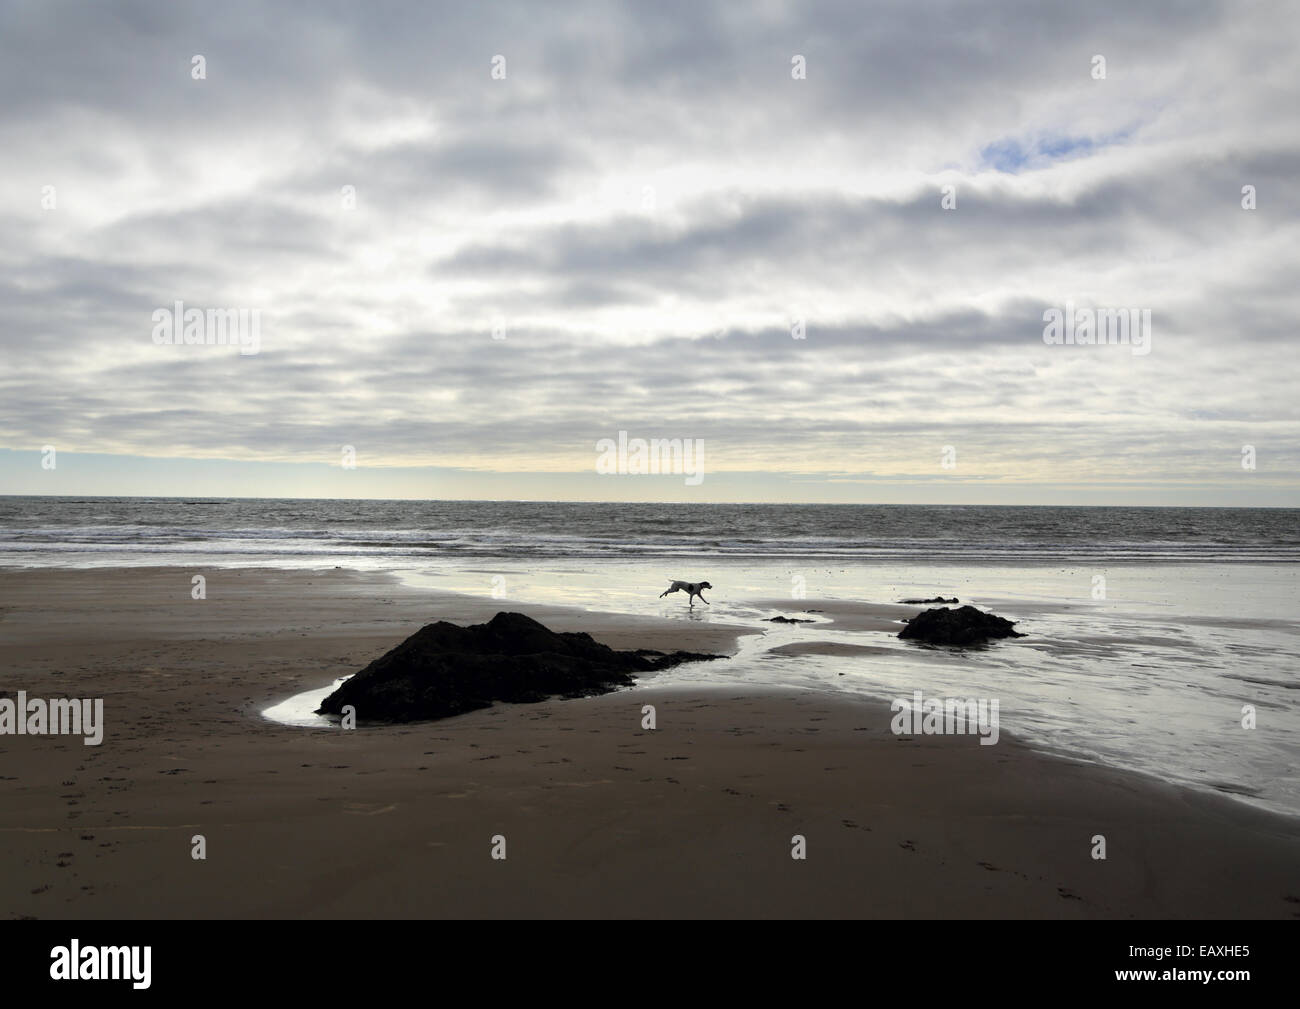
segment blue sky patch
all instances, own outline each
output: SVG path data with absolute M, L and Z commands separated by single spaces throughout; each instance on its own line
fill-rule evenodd
M 1012 174 L 1046 167 L 1054 163 L 1089 156 L 1102 148 L 1123 142 L 1132 135 L 1132 127 L 1102 137 L 1072 136 L 1061 134 L 1044 134 L 1033 137 L 1008 137 L 997 140 L 980 149 L 980 168 L 992 168 L 1000 172 Z

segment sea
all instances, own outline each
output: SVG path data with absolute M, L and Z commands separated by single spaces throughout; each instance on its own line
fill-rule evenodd
M 389 574 L 412 586 L 483 595 L 508 610 L 512 603 L 543 603 L 686 621 L 713 621 L 752 628 L 729 662 L 689 664 L 658 674 L 656 683 L 707 686 L 793 686 L 883 700 L 924 696 L 999 700 L 1000 731 L 1064 756 L 1137 771 L 1293 816 L 1300 813 L 1300 509 L 619 503 L 584 502 L 0 497 L 0 567 L 102 568 L 128 566 L 342 568 Z M 1013 620 L 1026 636 L 971 649 L 924 648 L 889 633 L 837 628 L 817 601 L 888 603 L 952 595 Z M 872 645 L 873 650 L 852 655 L 786 654 L 774 648 L 811 642 Z M 684 594 L 658 597 L 671 579 L 712 582 L 708 605 L 687 606 Z M 811 624 L 772 624 L 775 615 L 798 616 Z

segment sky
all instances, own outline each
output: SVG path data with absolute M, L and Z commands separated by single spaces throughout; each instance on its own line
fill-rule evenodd
M 80 3 L 0 2 L 0 493 L 720 501 L 1300 505 L 1300 413 L 1295 346 L 1300 329 L 1300 61 L 1300 8 L 1284 3 L 1151 2 L 613 3 Z M 599 442 L 674 438 L 698 450 L 699 472 L 641 472 L 625 457 L 601 472 Z M 1129 343 L 1047 343 L 1049 320 L 1116 308 L 1135 312 Z M 213 338 L 215 311 L 245 312 L 244 346 L 165 342 L 177 303 L 201 316 L 192 338 Z

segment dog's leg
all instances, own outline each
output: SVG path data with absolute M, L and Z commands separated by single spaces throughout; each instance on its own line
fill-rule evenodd
M 708 601 L 706 600 L 701 591 L 701 593 L 699 593 L 699 597 L 703 603 L 704 602 L 707 605 L 709 605 Z

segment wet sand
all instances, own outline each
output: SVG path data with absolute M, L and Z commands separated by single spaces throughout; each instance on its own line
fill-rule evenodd
M 733 652 L 744 629 L 703 621 L 635 618 L 408 589 L 384 578 L 346 572 L 209 571 L 206 601 L 191 600 L 188 569 L 0 572 L 1 691 L 105 699 L 104 744 L 85 747 L 79 737 L 0 736 L 0 903 L 9 917 L 92 918 L 640 916 L 645 917 L 1300 917 L 1300 826 L 1293 820 L 1147 778 L 1039 754 L 1004 733 L 998 746 L 981 747 L 975 737 L 893 736 L 887 705 L 813 691 L 644 686 L 595 698 L 497 707 L 434 723 L 319 730 L 282 727 L 259 717 L 265 706 L 354 671 L 432 619 L 478 622 L 505 608 L 524 611 L 557 630 L 586 630 L 611 646 Z M 887 624 L 892 610 L 804 600 L 839 622 Z M 1106 860 L 1092 859 L 1093 835 L 1106 836 Z M 191 858 L 193 836 L 206 839 L 206 860 Z M 807 858 L 791 859 L 793 836 L 805 838 Z M 656 729 L 642 729 L 643 706 L 655 707 Z M 505 837 L 505 860 L 492 858 L 494 837 Z

